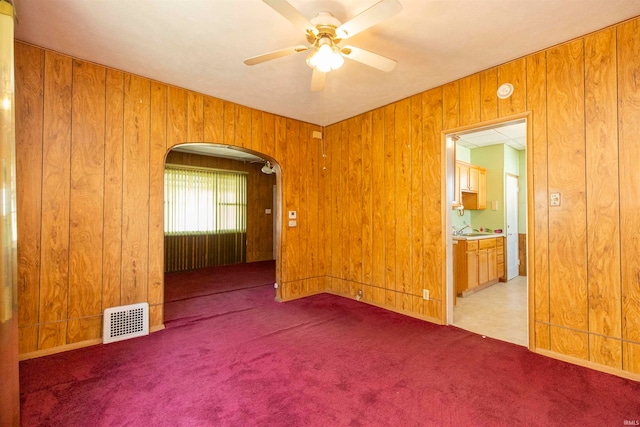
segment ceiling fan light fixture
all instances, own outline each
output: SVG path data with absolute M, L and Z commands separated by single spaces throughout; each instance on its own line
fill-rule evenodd
M 317 70 L 325 73 L 339 68 L 343 65 L 344 60 L 339 50 L 332 42 L 329 38 L 323 37 L 318 42 L 319 47 L 308 55 L 307 60 L 307 64 L 312 68 L 316 68 Z

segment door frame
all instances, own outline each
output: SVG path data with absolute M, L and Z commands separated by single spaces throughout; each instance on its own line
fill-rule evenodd
M 509 259 L 508 232 L 508 212 L 509 208 L 508 181 L 509 178 L 515 179 L 516 183 L 516 188 L 519 189 L 519 176 L 506 172 L 505 175 L 505 225 L 504 229 L 507 231 L 507 235 L 505 241 L 505 254 L 507 261 L 505 266 L 506 270 L 506 281 L 510 281 L 509 272 L 509 264 L 508 266 Z M 519 237 L 519 226 L 518 228 L 520 214 L 518 205 L 519 201 L 517 197 L 515 203 L 517 215 L 516 220 L 517 220 L 515 237 L 516 241 L 516 249 L 517 249 L 517 246 Z M 516 250 L 515 259 L 517 260 L 519 259 L 518 252 Z
M 443 129 L 441 133 L 441 162 L 442 186 L 441 190 L 442 210 L 441 214 L 443 227 L 442 232 L 442 247 L 445 258 L 442 269 L 443 286 L 442 293 L 444 297 L 442 301 L 442 308 L 444 315 L 444 323 L 448 325 L 453 324 L 453 303 L 454 299 L 453 278 L 453 260 L 452 211 L 451 205 L 454 189 L 455 159 L 455 144 L 451 144 L 453 134 L 479 130 L 514 121 L 525 119 L 526 125 L 526 147 L 527 207 L 526 211 L 527 233 L 527 300 L 528 347 L 532 352 L 535 348 L 534 299 L 535 268 L 532 261 L 534 236 L 533 217 L 533 154 L 531 150 L 533 143 L 533 114 L 530 110 L 526 112 L 481 122 L 475 124 Z

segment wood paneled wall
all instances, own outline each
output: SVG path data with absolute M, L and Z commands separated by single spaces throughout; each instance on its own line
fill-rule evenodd
M 640 154 L 640 61 L 640 19 L 635 19 L 473 75 L 327 127 L 329 174 L 322 191 L 330 193 L 330 292 L 353 297 L 362 289 L 363 300 L 389 309 L 445 323 L 444 303 L 445 281 L 445 233 L 443 194 L 441 131 L 529 112 L 532 137 L 527 143 L 530 193 L 529 237 L 531 244 L 529 280 L 533 300 L 534 348 L 621 371 L 640 374 L 640 240 L 635 237 L 640 226 L 640 168 L 636 165 Z M 514 85 L 514 94 L 506 100 L 497 99 L 496 88 L 507 82 Z M 562 206 L 549 208 L 549 192 L 561 192 Z M 422 301 L 422 289 L 428 289 L 432 300 Z
M 281 226 L 282 249 L 277 269 L 278 298 L 288 299 L 319 290 L 322 261 L 318 217 L 321 149 L 319 140 L 312 138 L 312 131 L 320 131 L 321 127 L 281 117 L 80 60 L 16 41 L 16 146 L 18 229 L 18 280 L 20 353 L 35 355 L 92 342 L 99 342 L 103 309 L 110 307 L 146 301 L 150 303 L 150 325 L 152 329 L 161 327 L 163 320 L 163 175 L 166 153 L 175 145 L 186 142 L 210 142 L 241 147 L 277 161 L 281 179 L 279 196 L 287 210 L 298 210 L 298 226 L 290 229 L 284 219 Z M 260 257 L 262 249 L 252 256 Z
M 273 217 L 274 213 L 273 200 L 273 187 L 276 183 L 276 174 L 268 175 L 261 173 L 262 163 L 252 163 L 195 154 L 172 150 L 167 154 L 166 163 L 244 172 L 247 172 L 247 218 L 246 241 L 246 262 L 253 262 L 273 259 Z M 265 209 L 271 209 L 272 214 L 265 214 Z
M 635 19 L 470 76 L 324 128 L 325 142 L 311 138 L 314 126 L 84 62 L 20 43 L 16 45 L 20 341 L 22 354 L 100 337 L 100 312 L 105 307 L 146 300 L 152 305 L 152 326 L 162 324 L 162 174 L 165 152 L 178 143 L 207 141 L 247 148 L 278 161 L 282 209 L 277 297 L 286 300 L 325 291 L 353 297 L 361 290 L 363 301 L 437 322 L 445 323 L 445 216 L 442 131 L 530 112 L 531 137 L 528 142 L 530 285 L 535 349 L 629 373 L 640 373 L 640 241 L 635 237 L 640 226 L 640 171 L 638 167 L 640 126 L 640 19 Z M 496 89 L 507 81 L 515 86 L 514 95 L 504 100 L 496 98 Z M 563 206 L 549 208 L 549 192 L 561 192 Z M 297 210 L 297 226 L 289 228 L 286 213 Z M 422 300 L 422 289 L 429 289 L 431 300 Z

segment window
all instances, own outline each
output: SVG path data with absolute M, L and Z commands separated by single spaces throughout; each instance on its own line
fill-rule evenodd
M 246 231 L 246 187 L 247 177 L 245 173 L 183 166 L 167 165 L 165 169 L 164 205 L 165 215 L 164 226 L 165 234 L 170 235 L 193 234 L 210 234 Z

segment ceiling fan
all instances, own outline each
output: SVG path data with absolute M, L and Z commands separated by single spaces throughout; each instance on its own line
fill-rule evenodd
M 347 58 L 386 72 L 392 71 L 398 63 L 394 60 L 372 52 L 349 45 L 342 45 L 345 40 L 363 31 L 400 12 L 403 6 L 396 0 L 381 0 L 350 20 L 343 24 L 329 12 L 321 12 L 315 17 L 309 20 L 305 17 L 286 0 L 262 0 L 268 5 L 290 21 L 305 33 L 309 46 L 298 45 L 260 55 L 246 59 L 244 63 L 248 65 L 254 65 L 275 59 L 305 51 L 310 51 L 306 61 L 313 70 L 311 85 L 311 91 L 318 91 L 324 88 L 326 75 L 329 71 L 339 68 Z

